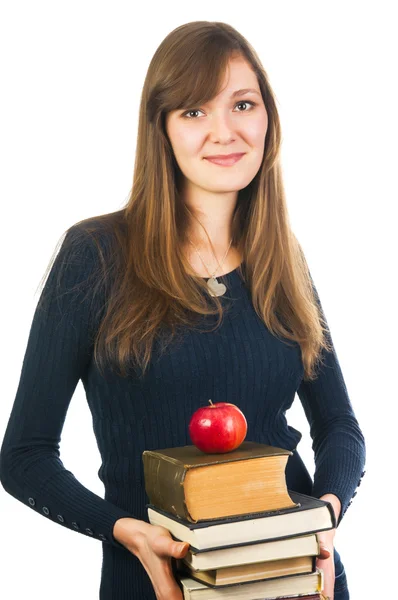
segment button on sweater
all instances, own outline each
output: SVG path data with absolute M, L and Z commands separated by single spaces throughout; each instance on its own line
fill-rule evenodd
M 129 517 L 148 521 L 142 459 L 143 450 L 192 444 L 187 429 L 191 414 L 211 398 L 213 402 L 226 401 L 236 404 L 246 416 L 248 427 L 246 439 L 293 450 L 286 471 L 288 488 L 318 497 L 329 492 L 341 500 L 340 523 L 364 474 L 365 442 L 350 400 L 335 350 L 325 353 L 316 381 L 304 382 L 300 346 L 296 343 L 287 344 L 270 333 L 253 308 L 249 290 L 236 269 L 218 278 L 228 288 L 225 296 L 220 297 L 225 308 L 222 324 L 217 330 L 201 332 L 188 329 L 161 354 L 155 344 L 152 359 L 144 378 L 118 376 L 112 369 L 101 374 L 93 359 L 93 341 L 101 319 L 101 294 L 90 298 L 88 281 L 99 261 L 96 245 L 78 224 L 69 229 L 54 262 L 42 292 L 45 302 L 39 302 L 34 313 L 17 390 L 0 452 L 0 478 L 3 488 L 16 499 L 56 524 L 100 541 L 103 551 L 100 600 L 156 599 L 148 576 L 140 561 L 113 537 L 113 527 L 118 518 Z M 102 461 L 98 474 L 105 487 L 104 499 L 87 489 L 64 466 L 60 457 L 61 433 L 71 399 L 80 379 L 83 384 Z M 287 423 L 286 414 L 297 394 L 309 423 L 316 472 L 312 481 L 296 449 L 303 434 Z M 85 243 L 79 254 L 75 252 L 77 235 L 84 236 Z M 211 316 L 203 320 L 213 327 L 217 318 Z M 106 247 L 106 233 L 99 238 Z

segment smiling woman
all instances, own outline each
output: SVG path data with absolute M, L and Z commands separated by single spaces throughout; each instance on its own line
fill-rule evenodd
M 290 450 L 285 479 L 290 490 L 329 500 L 336 515 L 336 527 L 319 538 L 333 556 L 323 549 L 319 558 L 325 573 L 325 593 L 335 600 L 348 600 L 347 577 L 332 540 L 364 473 L 365 441 L 353 410 L 318 294 L 300 245 L 290 226 L 279 158 L 281 139 L 279 116 L 270 83 L 258 56 L 244 37 L 227 23 L 199 21 L 179 26 L 162 41 L 151 60 L 142 90 L 133 185 L 127 204 L 121 211 L 95 216 L 70 226 L 48 275 L 33 318 L 18 389 L 0 452 L 0 479 L 6 491 L 42 517 L 103 544 L 100 600 L 183 600 L 174 576 L 171 559 L 184 557 L 189 545 L 177 543 L 166 529 L 149 525 L 142 457 L 143 451 L 191 445 L 188 428 L 193 413 L 208 400 L 236 404 L 247 420 L 247 440 Z M 103 499 L 82 485 L 60 460 L 59 443 L 67 411 L 79 379 L 83 384 L 102 461 L 98 474 L 106 489 Z M 288 424 L 285 415 L 297 394 L 304 408 L 313 441 L 315 472 L 313 482 L 296 449 L 303 435 Z

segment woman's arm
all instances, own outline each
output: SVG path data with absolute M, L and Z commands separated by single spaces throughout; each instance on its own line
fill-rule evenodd
M 364 470 L 366 455 L 365 441 L 351 404 L 343 376 L 329 330 L 327 334 L 328 339 L 333 349 L 329 352 L 323 351 L 322 355 L 324 364 L 318 367 L 318 376 L 316 380 L 311 382 L 302 381 L 297 391 L 299 397 L 310 425 L 310 434 L 313 440 L 312 447 L 314 451 L 315 465 L 314 483 L 312 495 L 319 498 L 330 494 L 336 497 L 341 506 L 337 518 L 337 525 L 339 525 L 346 511 L 365 472 Z M 313 285 L 315 294 L 324 319 L 325 317 L 315 285 Z M 338 508 L 338 504 L 335 500 L 332 506 Z
M 32 510 L 57 524 L 82 534 L 111 544 L 119 548 L 123 547 L 113 536 L 113 524 L 120 518 L 133 516 L 115 505 L 101 498 L 82 485 L 70 471 L 66 470 L 60 458 L 59 446 L 62 430 L 68 407 L 77 384 L 91 357 L 91 341 L 94 325 L 94 306 L 91 302 L 90 286 L 87 282 L 96 265 L 96 250 L 87 233 L 74 224 L 68 231 L 48 277 L 33 318 L 17 391 L 0 452 L 0 481 L 7 492 Z M 82 246 L 76 244 L 82 240 Z

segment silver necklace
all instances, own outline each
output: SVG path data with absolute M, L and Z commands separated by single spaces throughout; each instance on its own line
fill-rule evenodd
M 214 296 L 222 296 L 226 291 L 226 286 L 222 283 L 218 282 L 215 276 L 216 271 L 222 266 L 228 253 L 232 243 L 232 239 L 226 252 L 222 260 L 218 265 L 217 269 L 211 274 L 207 264 L 204 261 L 198 250 L 189 237 L 189 242 L 193 245 L 200 258 L 202 262 L 206 268 L 210 276 L 206 283 L 211 295 Z M 212 249 L 214 258 L 218 263 L 218 261 Z

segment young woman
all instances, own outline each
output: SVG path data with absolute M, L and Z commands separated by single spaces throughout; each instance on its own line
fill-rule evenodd
M 235 29 L 225 23 L 196 21 L 178 27 L 163 40 L 150 63 L 142 94 L 134 178 L 131 195 L 124 209 L 72 224 L 52 265 L 34 315 L 17 393 L 1 449 L 1 483 L 7 492 L 51 521 L 102 542 L 103 560 L 100 593 L 101 600 L 181 600 L 182 594 L 173 576 L 171 557 L 184 557 L 189 545 L 175 542 L 167 530 L 148 524 L 142 461 L 143 450 L 192 444 L 187 429 L 191 414 L 210 399 L 235 403 L 244 413 L 248 423 L 247 439 L 293 450 L 286 469 L 288 488 L 330 501 L 339 526 L 364 473 L 365 443 L 349 398 L 321 304 L 301 247 L 290 227 L 280 167 L 281 130 L 274 96 L 264 68 L 252 47 Z M 59 442 L 68 407 L 79 378 L 83 382 L 102 459 L 99 476 L 105 487 L 104 500 L 87 489 L 64 467 L 59 454 Z M 325 573 L 324 593 L 334 600 L 349 599 L 346 574 L 334 544 L 335 530 L 320 533 L 322 551 L 316 563 Z M 288 424 L 285 415 L 297 393 L 304 407 L 313 441 L 315 472 L 313 482 L 297 450 L 302 434 Z

